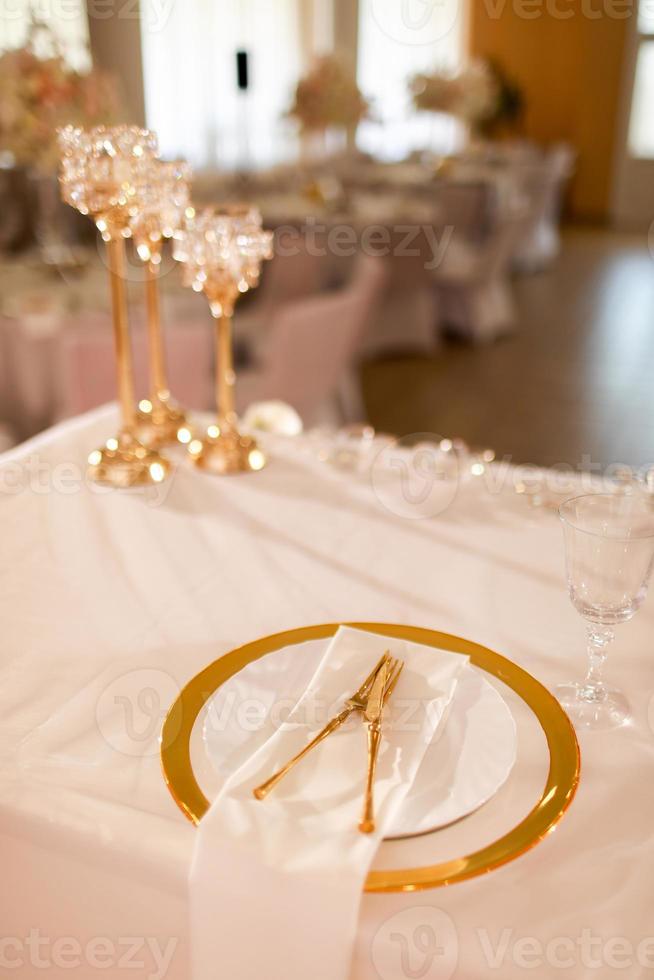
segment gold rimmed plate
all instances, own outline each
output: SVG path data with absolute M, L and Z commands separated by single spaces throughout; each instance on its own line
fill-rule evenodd
M 554 828 L 572 801 L 578 784 L 580 768 L 579 748 L 573 728 L 567 716 L 554 697 L 530 674 L 508 659 L 480 645 L 456 636 L 418 627 L 377 623 L 349 623 L 344 625 L 469 656 L 471 664 L 506 685 L 524 704 L 544 733 L 549 757 L 547 778 L 538 798 L 525 817 L 494 841 L 461 857 L 423 866 L 370 872 L 365 885 L 366 892 L 403 892 L 437 887 L 465 880 L 495 869 L 530 850 Z M 327 624 L 301 628 L 262 638 L 230 652 L 204 669 L 185 686 L 172 706 L 164 723 L 161 739 L 161 757 L 164 776 L 171 794 L 184 813 L 193 823 L 198 824 L 211 805 L 200 787 L 191 763 L 191 737 L 195 723 L 207 702 L 222 685 L 249 664 L 281 648 L 333 636 L 341 624 Z

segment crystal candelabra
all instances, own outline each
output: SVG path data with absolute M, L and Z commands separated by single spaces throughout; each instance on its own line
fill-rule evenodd
M 118 487 L 161 483 L 169 473 L 170 465 L 164 457 L 144 446 L 136 437 L 136 411 L 125 285 L 125 239 L 131 236 L 130 224 L 140 208 L 140 190 L 144 185 L 144 168 L 156 158 L 157 144 L 155 135 L 138 127 L 122 126 L 111 128 L 99 127 L 89 130 L 68 126 L 58 133 L 61 156 L 60 185 L 63 199 L 80 212 L 93 218 L 107 246 L 112 302 L 118 390 L 121 413 L 121 428 L 119 434 L 89 456 L 89 476 L 96 481 Z
M 189 184 L 191 176 L 190 168 L 186 163 L 151 160 L 145 169 L 140 205 L 131 223 L 131 228 L 138 256 L 144 262 L 151 390 L 149 399 L 140 402 L 136 422 L 136 431 L 140 440 L 148 446 L 156 447 L 175 442 L 180 428 L 185 427 L 186 415 L 171 399 L 168 380 L 161 327 L 159 296 L 159 277 L 163 240 L 172 237 L 183 222 L 189 208 Z
M 222 474 L 261 469 L 265 464 L 265 457 L 254 440 L 239 431 L 234 399 L 235 377 L 233 362 L 232 321 L 235 304 L 239 295 L 258 285 L 262 261 L 272 257 L 272 233 L 263 230 L 261 216 L 257 209 L 242 204 L 223 209 L 207 209 L 190 218 L 174 238 L 174 257 L 184 265 L 184 282 L 196 291 L 205 293 L 216 325 L 216 392 L 218 415 L 217 422 L 208 429 L 204 439 L 193 439 L 189 445 L 189 452 L 198 466 L 215 473 Z

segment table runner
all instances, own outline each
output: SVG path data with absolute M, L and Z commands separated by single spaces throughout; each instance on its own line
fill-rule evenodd
M 464 485 L 444 512 L 417 520 L 396 514 L 365 479 L 338 472 L 311 458 L 304 439 L 279 448 L 270 468 L 257 475 L 219 480 L 183 468 L 159 497 L 92 490 L 79 481 L 87 451 L 115 430 L 116 412 L 109 408 L 59 427 L 0 460 L 0 536 L 2 552 L 0 694 L 0 830 L 5 886 L 0 899 L 1 955 L 17 977 L 35 975 L 34 956 L 49 963 L 48 977 L 68 978 L 76 955 L 81 976 L 124 977 L 131 939 L 132 976 L 188 980 L 187 875 L 195 831 L 173 804 L 161 779 L 156 743 L 157 725 L 176 688 L 212 660 L 249 639 L 299 625 L 330 621 L 396 621 L 450 631 L 496 648 L 551 685 L 584 669 L 583 625 L 565 595 L 561 533 L 552 513 L 532 511 L 509 491 L 490 494 L 481 481 Z M 651 597 L 634 621 L 620 629 L 607 673 L 631 698 L 636 723 L 623 731 L 581 737 L 584 765 L 579 796 L 554 835 L 519 860 L 483 878 L 420 895 L 363 896 L 352 975 L 355 980 L 394 980 L 423 971 L 423 976 L 519 979 L 531 963 L 532 975 L 569 978 L 649 977 L 654 963 L 651 868 L 654 857 L 654 765 L 652 633 L 654 617 Z
M 199 827 L 190 880 L 193 980 L 211 980 L 226 973 L 247 980 L 258 980 L 262 975 L 283 976 L 288 980 L 344 980 L 348 977 L 363 886 L 378 847 L 412 787 L 416 775 L 453 699 L 466 658 L 405 641 L 386 641 L 374 634 L 342 626 L 330 643 L 310 683 L 282 726 L 233 773 Z M 330 718 L 355 691 L 386 648 L 406 666 L 385 713 L 374 787 L 375 829 L 369 835 L 359 832 L 366 767 L 366 727 L 359 713 L 297 766 L 263 802 L 253 799 L 253 788 L 266 780 L 318 734 L 325 723 L 316 717 L 326 703 Z M 412 727 L 392 724 L 392 706 L 408 701 L 422 705 L 420 721 Z M 250 929 L 255 921 L 261 933 L 260 943 L 250 943 Z

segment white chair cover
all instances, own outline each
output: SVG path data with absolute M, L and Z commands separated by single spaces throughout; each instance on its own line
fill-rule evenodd
M 291 303 L 279 309 L 271 321 L 268 345 L 260 368 L 240 375 L 237 384 L 237 403 L 241 412 L 252 402 L 279 398 L 289 403 L 297 410 L 307 425 L 326 420 L 329 407 L 333 419 L 338 413 L 344 421 L 361 415 L 361 403 L 353 394 L 352 376 L 364 332 L 369 322 L 385 280 L 385 269 L 382 260 L 360 257 L 355 275 L 347 287 L 336 292 L 322 294 Z M 351 405 L 336 407 L 340 386 L 348 384 Z M 360 404 L 353 404 L 353 396 Z
M 517 244 L 514 265 L 520 272 L 535 272 L 547 267 L 560 254 L 560 237 L 559 226 L 564 186 L 574 172 L 575 154 L 572 148 L 566 144 L 559 144 L 552 147 L 540 161 L 527 163 L 514 169 L 515 179 L 529 203 L 529 215 L 528 220 Z

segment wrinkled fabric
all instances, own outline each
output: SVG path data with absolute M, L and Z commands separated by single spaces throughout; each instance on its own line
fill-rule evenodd
M 2 932 L 23 945 L 2 950 L 8 959 L 23 956 L 25 977 L 31 975 L 26 939 L 35 927 L 51 938 L 72 936 L 84 947 L 99 935 L 114 943 L 116 954 L 100 975 L 115 980 L 126 974 L 117 964 L 121 938 L 142 937 L 141 967 L 131 977 L 158 977 L 151 941 L 176 944 L 165 980 L 189 980 L 187 879 L 196 831 L 175 806 L 161 775 L 157 739 L 163 717 L 180 686 L 225 652 L 263 635 L 320 622 L 397 622 L 448 631 L 487 645 L 523 666 L 549 688 L 584 674 L 584 625 L 566 595 L 562 533 L 550 511 L 531 511 L 494 469 L 491 479 L 463 480 L 447 506 L 415 519 L 401 514 L 370 477 L 345 473 L 315 459 L 305 438 L 270 445 L 271 464 L 262 472 L 220 480 L 179 464 L 172 482 L 151 492 L 106 492 L 79 482 L 87 454 L 117 430 L 113 408 L 65 424 L 2 457 L 0 464 L 0 839 L 5 883 L 0 904 Z M 585 980 L 624 975 L 637 980 L 651 976 L 654 893 L 654 731 L 653 601 L 651 595 L 633 621 L 620 628 L 606 668 L 607 680 L 627 692 L 634 714 L 633 724 L 616 732 L 581 734 L 582 774 L 578 796 L 556 830 L 522 857 L 487 875 L 432 892 L 362 896 L 352 967 L 354 980 L 388 980 L 416 975 L 485 980 L 494 969 L 503 980 L 523 978 L 529 962 L 533 976 Z M 503 688 L 518 724 L 519 756 L 510 780 L 487 806 L 452 829 L 412 841 L 383 844 L 373 868 L 409 868 L 463 855 L 505 833 L 535 805 L 545 781 L 548 756 L 540 727 Z M 72 971 L 52 963 L 48 977 L 64 980 Z M 95 976 L 87 954 L 79 975 Z

